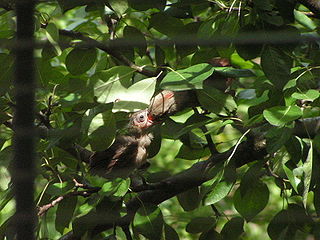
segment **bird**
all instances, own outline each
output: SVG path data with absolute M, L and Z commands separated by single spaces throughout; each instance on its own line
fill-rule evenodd
M 107 150 L 94 152 L 90 157 L 89 162 L 89 168 L 91 173 L 108 179 L 121 178 L 127 178 L 134 170 L 143 166 L 147 161 L 147 149 L 151 143 L 153 137 L 148 129 L 153 125 L 153 121 L 148 116 L 148 110 L 144 109 L 132 114 L 128 126 L 128 134 L 117 136 L 113 144 Z
M 163 119 L 180 111 L 189 107 L 194 107 L 199 105 L 195 91 L 186 90 L 184 91 L 179 91 L 163 90 L 152 98 L 150 102 L 148 109 L 148 117 L 150 121 L 157 122 L 162 122 Z

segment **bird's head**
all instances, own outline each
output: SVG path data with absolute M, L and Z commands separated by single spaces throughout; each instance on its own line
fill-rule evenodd
M 137 131 L 140 132 L 152 126 L 154 123 L 151 117 L 150 115 L 149 117 L 148 111 L 146 108 L 145 110 L 141 110 L 132 114 L 130 117 L 129 128 Z

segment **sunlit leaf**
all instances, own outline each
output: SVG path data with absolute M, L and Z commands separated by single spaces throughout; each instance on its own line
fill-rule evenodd
M 203 81 L 212 74 L 214 70 L 213 67 L 208 64 L 198 64 L 185 69 L 169 72 L 162 81 L 160 85 L 161 88 L 163 89 L 178 90 L 176 91 L 195 89 L 202 89 L 203 85 Z
M 311 89 L 304 92 L 299 93 L 301 92 L 299 92 L 293 93 L 292 96 L 293 98 L 302 100 L 313 101 L 319 97 L 320 96 L 320 92 L 319 91 L 314 89 Z
M 295 120 L 302 116 L 302 112 L 300 108 L 297 106 L 277 106 L 264 110 L 263 112 L 264 118 L 271 124 L 280 127 L 282 127 L 294 120 Z
M 311 180 L 312 174 L 313 156 L 313 144 L 311 143 L 307 158 L 304 164 L 303 163 L 304 179 L 304 188 L 302 196 L 304 206 L 306 207 L 307 203 L 307 199 L 310 187 Z

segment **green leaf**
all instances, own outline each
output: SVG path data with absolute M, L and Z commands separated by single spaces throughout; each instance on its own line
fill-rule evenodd
M 210 239 L 215 240 L 221 240 L 223 239 L 221 235 L 213 229 L 210 230 L 206 232 L 204 232 L 200 235 L 199 240 L 210 240 L 208 239 L 212 240 Z
M 161 66 L 164 65 L 166 59 L 165 58 L 165 53 L 164 51 L 160 46 L 156 45 L 155 48 L 155 59 L 157 66 Z
M 267 143 L 267 151 L 270 153 L 274 153 L 282 147 L 289 140 L 292 135 L 292 129 L 288 128 L 276 128 L 272 127 L 271 129 L 267 131 L 266 135 Z
M 161 33 L 166 35 L 170 37 L 174 37 L 179 34 L 182 30 L 184 26 L 183 22 L 180 19 L 176 18 L 164 13 L 158 13 L 153 15 L 152 15 L 150 20 L 149 21 L 150 25 L 155 29 Z
M 94 93 L 97 98 L 99 102 L 107 103 L 110 102 L 114 102 L 113 111 L 131 111 L 131 112 L 146 108 L 149 104 L 150 100 L 154 93 L 156 84 L 156 79 L 155 77 L 144 79 L 128 87 L 128 77 L 132 78 L 131 77 L 133 72 L 132 73 L 131 69 L 129 73 L 127 68 L 123 69 L 120 69 L 122 75 L 116 74 L 117 70 L 117 69 L 111 71 L 111 70 L 96 75 L 95 77 L 99 79 L 96 84 L 94 88 Z M 110 73 L 115 73 L 116 75 L 110 76 Z M 103 82 L 102 79 L 107 80 L 106 82 Z M 107 78 L 110 77 L 110 79 Z
M 225 110 L 229 110 L 230 112 L 236 109 L 237 105 L 231 95 L 223 93 L 219 90 L 212 87 L 207 87 L 202 90 L 198 90 L 197 93 L 198 99 L 201 105 L 208 110 L 214 113 L 225 113 Z
M 2 53 L 0 53 L 0 62 L 3 64 L 0 64 L 0 96 L 1 96 L 6 93 L 11 85 L 12 85 L 13 73 L 13 67 L 14 61 L 13 56 Z
M 92 67 L 96 60 L 97 56 L 97 51 L 95 48 L 87 49 L 76 48 L 72 50 L 71 50 L 67 56 L 65 62 L 67 69 L 71 74 L 76 75 L 80 75 L 84 73 L 90 69 Z
M 214 227 L 216 222 L 216 219 L 212 217 L 195 217 L 197 218 L 193 218 L 187 225 L 186 228 L 186 232 L 194 234 L 197 233 L 203 232 L 207 232 L 209 229 Z
M 186 145 L 182 145 L 180 148 L 178 153 L 175 158 L 179 158 L 187 160 L 195 160 L 200 159 L 206 156 L 210 155 L 210 150 L 207 148 L 192 148 Z
M 215 120 L 209 117 L 203 115 L 197 114 L 193 114 L 193 115 L 189 117 L 183 125 L 183 128 L 179 130 L 175 137 L 177 139 L 181 136 L 188 132 L 189 132 L 193 129 L 198 128 L 202 126 L 210 123 L 215 121 Z
M 312 176 L 312 172 L 313 158 L 314 158 L 313 153 L 313 144 L 311 143 L 307 158 L 304 164 L 303 165 L 304 178 L 303 182 L 304 187 L 302 197 L 303 203 L 306 209 L 307 203 L 307 199 L 310 187 L 311 180 Z
M 141 11 L 145 11 L 152 8 L 156 8 L 160 10 L 162 10 L 164 9 L 166 4 L 166 0 L 150 0 L 146 1 L 142 0 L 128 0 L 129 6 L 133 8 L 134 9 Z
M 147 238 L 155 240 L 160 240 L 162 236 L 162 230 L 164 222 L 163 221 L 163 217 L 161 212 L 159 208 L 155 206 L 153 206 L 147 205 L 149 206 L 144 206 L 139 209 L 135 215 L 133 222 L 134 230 L 136 232 L 141 234 Z
M 246 186 L 246 191 L 243 195 L 241 192 L 239 187 L 234 194 L 233 202 L 234 200 L 234 205 L 236 209 L 247 221 L 251 221 L 256 215 L 264 209 L 268 202 L 269 198 L 269 190 L 267 186 L 262 182 L 257 180 L 253 183 L 251 183 L 251 186 Z
M 129 188 L 130 184 L 130 180 L 129 178 L 125 179 L 120 178 L 116 178 L 111 181 L 104 183 L 101 189 L 101 193 L 105 196 L 111 196 L 120 197 L 124 196 L 127 192 Z
M 112 8 L 117 14 L 121 16 L 122 15 L 125 13 L 128 8 L 128 1 L 126 0 L 108 0 L 108 2 Z
M 89 142 L 93 151 L 102 151 L 108 148 L 113 142 L 115 137 L 116 131 L 116 125 L 113 113 L 111 112 L 106 112 L 102 114 L 98 114 L 93 118 L 88 130 L 89 138 Z
M 121 92 L 126 90 L 131 84 L 131 79 L 133 75 L 134 70 L 129 67 L 125 66 L 116 66 L 107 70 L 99 72 L 92 76 L 92 80 L 96 82 L 94 89 L 94 93 L 98 101 L 106 103 L 110 102 L 114 102 L 119 99 L 117 95 Z
M 67 193 L 67 192 L 73 188 L 73 184 L 69 182 L 65 181 L 66 182 L 56 183 L 50 184 L 46 190 L 46 193 L 55 196 L 60 196 Z
M 198 64 L 188 68 L 180 70 L 169 72 L 165 77 L 160 84 L 160 88 L 165 89 L 175 90 L 177 91 L 195 89 L 202 89 L 203 87 L 203 81 L 209 77 L 213 72 L 214 68 L 211 65 L 207 64 Z
M 292 121 L 297 119 L 302 116 L 302 112 L 300 108 L 297 106 L 277 106 L 265 110 L 263 111 L 263 115 L 266 120 L 271 124 L 275 126 L 282 127 L 283 127 L 288 123 L 292 122 Z
M 282 236 L 288 231 L 288 226 L 290 222 L 290 219 L 287 210 L 283 210 L 278 213 L 274 217 L 269 224 L 267 229 L 268 235 L 269 235 L 271 239 L 283 239 L 279 237 Z
M 307 215 L 304 208 L 296 204 L 289 204 L 287 210 L 283 210 L 276 214 L 269 224 L 267 231 L 271 239 L 296 239 L 296 233 L 298 229 L 303 232 L 310 233 L 310 229 L 314 228 L 314 223 L 310 216 Z
M 236 44 L 236 48 L 237 52 L 243 59 L 248 60 L 253 59 L 259 56 L 262 50 L 262 45 L 260 44 Z M 239 34 L 248 34 L 246 35 L 252 34 L 252 33 L 257 31 L 257 27 L 251 24 L 249 24 L 244 26 L 239 29 Z
M 277 89 L 282 90 L 283 88 L 287 83 L 290 79 L 290 71 L 293 63 L 293 59 L 284 51 L 278 48 L 268 46 L 263 49 L 261 57 L 261 65 L 264 72 L 266 76 L 273 84 Z
M 125 38 L 135 43 L 137 43 L 137 51 L 140 57 L 142 57 L 147 54 L 146 53 L 147 47 L 147 43 L 145 38 L 141 31 L 134 27 L 130 26 L 126 26 L 123 31 L 124 38 Z
M 179 240 L 179 237 L 177 233 L 174 228 L 173 228 L 169 225 L 168 224 L 164 224 L 164 230 L 165 236 L 165 240 Z
M 59 40 L 59 32 L 55 24 L 54 23 L 50 23 L 46 26 L 45 30 L 46 28 L 46 33 L 48 40 L 52 43 L 57 43 Z
M 203 200 L 204 204 L 207 205 L 211 205 L 216 203 L 224 198 L 228 195 L 232 188 L 234 184 L 235 183 L 223 181 L 221 182 L 219 182 L 211 191 L 207 193 Z
M 297 22 L 304 26 L 305 27 L 311 30 L 315 30 L 317 28 L 317 24 L 310 18 L 305 14 L 302 12 L 295 10 L 294 11 L 294 16 Z
M 64 230 L 64 229 L 68 227 L 72 219 L 77 202 L 77 197 L 68 197 L 64 199 L 58 204 L 57 212 L 56 210 L 55 226 L 56 230 L 63 234 Z
M 191 211 L 195 209 L 199 206 L 200 200 L 199 190 L 198 187 L 196 187 L 177 195 L 178 200 L 184 211 Z
M 235 78 L 250 77 L 254 77 L 255 75 L 253 71 L 249 69 L 237 69 L 229 67 L 214 67 L 214 71 L 218 73 L 224 77 L 229 78 Z
M 239 239 L 240 235 L 245 231 L 243 229 L 244 221 L 243 219 L 239 217 L 235 217 L 228 221 L 224 226 L 221 232 L 223 239 Z
M 41 84 L 42 87 L 46 87 L 49 83 L 61 84 L 62 81 L 63 83 L 64 75 L 59 71 L 55 69 L 57 68 L 52 67 L 49 61 L 44 59 L 37 59 L 36 64 L 35 70 L 36 72 L 36 77 Z
M 292 94 L 292 97 L 296 99 L 311 101 L 313 101 L 318 98 L 319 98 L 320 94 L 318 90 L 311 89 L 300 93 L 296 92 Z
M 240 190 L 241 196 L 244 196 L 252 187 L 253 183 L 254 183 L 258 180 L 259 182 L 259 179 L 262 174 L 262 169 L 265 163 L 265 161 L 261 160 L 250 166 L 250 167 L 246 172 L 242 178 L 241 180 L 240 187 L 239 186 Z
M 282 166 L 285 173 L 289 180 L 291 185 L 295 191 L 297 193 L 298 193 L 298 189 L 297 186 L 300 181 L 301 180 L 296 178 L 294 173 L 293 170 L 292 170 L 283 163 L 283 165 Z
M 11 199 L 13 199 L 14 195 L 13 190 L 11 186 L 9 186 L 6 190 L 1 192 L 0 207 L 0 211 L 8 204 Z

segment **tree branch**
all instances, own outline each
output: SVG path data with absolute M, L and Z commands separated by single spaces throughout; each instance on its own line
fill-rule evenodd
M 81 40 L 87 43 L 91 46 L 93 46 L 107 53 L 125 65 L 130 67 L 140 73 L 144 75 L 149 77 L 153 77 L 157 75 L 157 73 L 146 69 L 143 67 L 139 66 L 135 64 L 117 51 L 116 51 L 107 45 L 93 39 L 89 37 L 83 35 L 82 33 L 78 32 L 63 30 L 59 30 L 59 33 L 62 35 Z
M 97 226 L 92 230 L 92 235 L 94 235 L 107 230 L 115 226 L 126 226 L 130 224 L 136 212 L 141 206 L 149 204 L 157 205 L 185 191 L 198 186 L 212 178 L 210 174 L 210 169 L 214 168 L 217 164 L 222 162 L 230 157 L 233 151 L 231 150 L 225 153 L 220 153 L 210 157 L 210 159 L 195 164 L 187 170 L 165 179 L 160 182 L 152 184 L 149 189 L 141 192 L 134 198 L 128 201 L 126 205 L 127 207 L 127 215 L 124 216 L 117 219 L 113 223 Z M 254 137 L 251 134 L 246 142 L 241 143 L 232 158 L 237 167 L 240 167 L 250 162 L 264 158 L 267 154 L 264 144 L 261 143 L 261 139 L 258 137 Z M 77 239 L 76 235 L 70 232 L 59 239 L 61 240 L 73 240 Z

